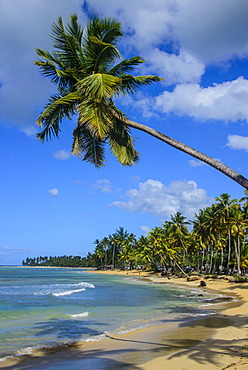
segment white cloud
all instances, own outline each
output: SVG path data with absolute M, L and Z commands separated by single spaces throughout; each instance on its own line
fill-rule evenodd
M 238 150 L 244 150 L 248 152 L 248 137 L 246 137 L 238 135 L 228 135 L 228 139 L 227 146 L 230 148 Z
M 207 88 L 202 88 L 197 84 L 185 84 L 177 85 L 171 93 L 166 91 L 156 98 L 156 109 L 165 113 L 176 113 L 180 115 L 187 115 L 201 120 L 214 119 L 234 122 L 240 120 L 248 121 L 248 80 L 241 77 L 233 81 L 224 82 Z
M 116 17 L 122 23 L 125 33 L 120 45 L 124 58 L 138 54 L 144 57 L 148 62 L 140 68 L 142 72 L 158 74 L 165 79 L 164 84 L 181 84 L 172 93 L 166 92 L 157 99 L 157 108 L 164 113 L 172 112 L 189 115 L 200 119 L 247 120 L 245 104 L 247 100 L 247 80 L 238 81 L 235 90 L 234 82 L 230 83 L 229 90 L 225 84 L 203 89 L 199 85 L 207 64 L 226 62 L 226 66 L 231 59 L 248 57 L 248 0 L 196 0 L 127 0 L 123 2 L 112 0 L 91 0 L 87 2 L 82 0 L 44 0 L 40 1 L 28 0 L 0 0 L 0 33 L 5 36 L 0 38 L 1 57 L 0 64 L 0 120 L 5 123 L 17 125 L 28 135 L 32 135 L 37 131 L 32 127 L 53 88 L 48 79 L 44 78 L 34 64 L 36 47 L 51 49 L 50 36 L 52 23 L 61 15 L 66 22 L 70 14 L 75 13 L 79 14 L 81 24 L 85 25 L 87 18 L 82 9 L 82 5 L 87 3 L 91 11 L 101 15 Z M 146 98 L 137 102 L 147 117 L 151 117 L 153 101 Z M 221 89 L 226 91 L 222 97 L 217 95 Z M 239 85 L 240 91 L 236 91 Z M 25 86 L 25 94 L 22 93 Z M 220 105 L 220 111 L 216 108 Z
M 206 63 L 219 62 L 227 60 L 235 56 L 240 57 L 247 56 L 248 48 L 248 40 L 247 36 L 248 30 L 248 21 L 247 17 L 248 7 L 248 2 L 245 0 L 232 1 L 234 0 L 200 0 L 196 1 L 192 0 L 179 0 L 173 2 L 178 4 L 173 23 L 174 37 L 179 40 L 182 47 L 195 56 Z
M 94 186 L 96 189 L 101 191 L 105 193 L 111 193 L 113 192 L 112 185 L 110 181 L 106 179 L 100 179 L 102 180 L 98 180 L 94 185 Z
M 53 156 L 55 156 L 53 157 L 59 160 L 65 160 L 69 159 L 72 155 L 73 154 L 69 151 L 67 151 L 63 149 L 63 150 L 56 151 Z
M 59 192 L 58 188 L 51 188 L 53 189 L 49 189 L 48 191 L 50 195 L 54 197 L 58 196 Z
M 235 56 L 240 57 L 247 56 L 248 52 L 248 21 L 247 17 L 248 9 L 248 4 L 247 0 L 240 0 L 236 1 L 230 0 L 196 0 L 127 0 L 124 2 L 119 2 L 115 0 L 91 0 L 89 3 L 93 11 L 117 17 L 122 22 L 123 26 L 131 32 L 130 40 L 128 44 L 133 44 L 147 59 L 146 50 L 163 45 L 166 47 L 170 46 L 174 54 L 186 53 L 200 62 L 208 63 L 225 61 Z
M 13 249 L 9 246 L 4 246 L 3 249 L 6 250 L 10 250 Z
M 163 84 L 169 85 L 176 83 L 180 83 L 199 82 L 201 78 L 205 71 L 205 67 L 203 63 L 202 63 L 193 56 L 186 52 L 181 51 L 178 55 L 174 54 L 170 54 L 156 48 L 156 49 L 150 51 L 145 57 L 151 64 L 150 68 L 157 72 L 156 74 L 164 78 Z
M 139 183 L 139 189 L 130 189 L 125 196 L 129 199 L 126 201 L 116 201 L 111 204 L 111 206 L 115 206 L 133 212 L 151 213 L 157 216 L 161 216 L 166 217 L 177 212 L 182 212 L 184 215 L 189 217 L 194 215 L 199 209 L 205 207 L 208 203 L 209 199 L 205 190 L 198 187 L 194 181 L 175 181 L 166 186 L 159 181 L 150 179 L 142 183 Z

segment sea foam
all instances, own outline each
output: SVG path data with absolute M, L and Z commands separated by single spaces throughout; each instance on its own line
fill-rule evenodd
M 70 294 L 81 292 L 87 290 L 84 288 L 80 289 L 74 290 L 63 291 L 63 292 L 52 293 L 52 295 L 57 297 L 61 296 L 72 295 Z
M 73 318 L 88 317 L 89 313 L 90 312 L 82 312 L 84 313 L 74 314 L 68 315 Z

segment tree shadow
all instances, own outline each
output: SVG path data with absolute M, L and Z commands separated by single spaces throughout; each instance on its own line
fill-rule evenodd
M 247 342 L 247 338 L 241 338 L 243 339 L 232 340 L 234 339 L 220 340 L 208 339 L 200 343 L 196 346 L 187 348 L 183 350 L 177 352 L 169 356 L 169 359 L 178 358 L 184 356 L 186 356 L 191 359 L 198 363 L 204 364 L 205 363 L 211 364 L 217 366 L 221 365 L 217 359 L 221 356 L 231 356 L 233 359 L 242 357 L 248 359 L 248 355 L 247 350 L 248 349 Z
M 248 317 L 243 315 L 235 315 L 235 317 L 221 314 L 201 319 L 192 320 L 190 323 L 184 322 L 178 325 L 183 329 L 186 335 L 188 332 L 188 338 L 196 336 L 199 332 L 209 336 L 203 340 L 196 346 L 188 346 L 187 348 L 178 351 L 169 356 L 169 359 L 177 358 L 185 356 L 199 363 L 211 363 L 212 365 L 219 366 L 218 358 L 221 356 L 230 356 L 235 359 L 243 357 L 248 359 L 248 344 L 247 331 Z M 225 328 L 228 327 L 238 328 L 244 331 L 244 337 L 239 339 L 235 339 L 231 337 L 231 331 L 230 333 L 230 337 L 226 339 L 218 339 L 212 338 L 216 330 L 215 329 Z M 187 339 L 177 340 L 177 344 L 183 344 Z
M 44 322 L 40 322 L 35 325 L 34 328 L 36 332 L 35 336 L 39 337 L 48 335 L 53 334 L 59 340 L 69 340 L 67 339 L 76 340 L 81 339 L 84 334 L 88 336 L 93 336 L 102 334 L 104 333 L 91 327 L 95 325 L 107 326 L 107 324 L 94 321 L 86 321 L 70 319 L 60 319 L 52 318 L 51 320 Z
M 6 370 L 50 370 L 97 369 L 107 370 L 114 369 L 140 369 L 139 366 L 157 357 L 166 356 L 169 361 L 184 356 L 200 364 L 209 364 L 209 366 L 220 366 L 219 360 L 221 356 L 230 356 L 236 363 L 240 357 L 248 358 L 247 348 L 248 350 L 246 331 L 243 338 L 235 340 L 231 337 L 226 339 L 216 339 L 212 337 L 217 328 L 232 327 L 238 327 L 245 330 L 248 318 L 241 315 L 235 317 L 235 323 L 231 316 L 223 315 L 215 315 L 217 316 L 182 322 L 178 328 L 172 331 L 156 333 L 147 338 L 140 331 L 140 335 L 119 338 L 114 336 L 108 336 L 108 341 L 103 347 L 100 340 L 93 349 L 84 345 L 80 349 L 76 346 L 69 346 L 63 350 L 52 351 L 48 349 L 43 351 L 40 357 L 31 356 L 20 359 L 19 363 L 14 365 L 5 367 Z M 54 327 L 57 332 L 58 337 L 65 337 L 60 325 L 58 328 L 56 320 L 52 320 L 48 327 L 41 325 L 41 335 Z M 76 319 L 75 325 L 81 324 L 79 331 L 84 329 L 85 324 Z M 93 330 L 93 334 L 100 333 Z M 65 320 L 71 322 L 74 320 Z

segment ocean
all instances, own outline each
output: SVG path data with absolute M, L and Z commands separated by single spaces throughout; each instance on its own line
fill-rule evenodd
M 191 319 L 211 314 L 207 307 L 216 296 L 197 289 L 180 288 L 167 284 L 156 284 L 139 277 L 99 274 L 82 269 L 58 268 L 6 267 L 0 267 L 0 355 L 1 361 L 8 356 L 19 356 L 31 353 L 34 349 L 43 348 L 58 347 L 66 343 L 73 343 L 79 341 L 101 340 L 108 335 L 121 334 L 151 325 L 167 322 Z

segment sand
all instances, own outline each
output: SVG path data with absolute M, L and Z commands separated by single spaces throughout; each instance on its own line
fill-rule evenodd
M 46 351 L 35 352 L 19 361 L 11 360 L 0 364 L 0 368 L 9 369 L 48 369 L 52 370 L 61 369 L 79 369 L 88 370 L 129 368 L 130 369 L 159 370 L 166 369 L 170 370 L 221 369 L 248 369 L 248 283 L 231 283 L 225 280 L 206 280 L 207 286 L 199 289 L 215 291 L 235 297 L 231 302 L 214 305 L 219 314 L 211 317 L 184 322 L 174 322 L 148 328 L 124 335 L 118 336 L 95 342 L 82 343 L 77 346 L 53 353 Z M 199 281 L 187 282 L 185 278 L 167 278 L 145 272 L 136 271 L 128 272 L 111 271 L 103 272 L 99 271 L 98 273 L 118 274 L 142 276 L 158 283 L 171 284 L 176 284 L 195 288 L 199 286 Z

